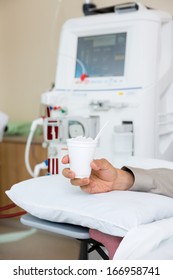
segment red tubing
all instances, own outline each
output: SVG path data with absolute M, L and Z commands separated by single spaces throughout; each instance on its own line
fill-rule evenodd
M 0 219 L 12 218 L 15 217 L 23 215 L 27 213 L 28 212 L 23 211 L 19 212 L 10 214 L 6 214 L 0 215 Z
M 13 203 L 12 204 L 6 205 L 2 207 L 0 207 L 0 211 L 4 211 L 15 207 L 17 206 Z

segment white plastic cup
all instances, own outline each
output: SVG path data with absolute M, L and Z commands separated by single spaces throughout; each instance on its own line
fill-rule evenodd
M 75 174 L 75 178 L 84 178 L 89 177 L 91 173 L 91 169 L 90 164 L 94 158 L 95 150 L 96 150 L 97 142 L 93 140 L 93 141 L 84 142 L 76 140 L 74 138 L 72 139 L 67 139 L 67 143 L 68 151 L 70 162 L 70 168 Z

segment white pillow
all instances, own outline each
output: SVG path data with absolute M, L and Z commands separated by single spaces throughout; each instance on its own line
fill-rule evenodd
M 168 197 L 147 193 L 127 191 L 116 191 L 98 194 L 88 194 L 80 190 L 80 188 L 71 185 L 69 181 L 60 175 L 55 175 L 51 176 L 40 177 L 24 181 L 13 186 L 10 190 L 6 192 L 10 199 L 19 206 L 34 216 L 43 219 L 55 222 L 61 222 L 84 226 L 90 228 L 95 229 L 108 234 L 118 236 L 123 236 L 131 229 L 139 225 L 153 222 L 154 221 L 173 216 L 173 199 Z

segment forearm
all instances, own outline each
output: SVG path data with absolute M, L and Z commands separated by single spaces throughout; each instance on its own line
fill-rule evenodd
M 162 168 L 154 169 L 144 169 L 129 167 L 123 167 L 123 170 L 127 170 L 132 172 L 134 175 L 134 183 L 129 190 L 134 191 L 138 191 L 149 192 L 157 194 L 165 195 L 166 196 L 173 197 L 173 170 L 169 169 Z

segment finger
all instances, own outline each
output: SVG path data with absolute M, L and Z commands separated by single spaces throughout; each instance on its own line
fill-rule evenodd
M 95 184 L 91 183 L 89 184 L 85 184 L 87 185 L 80 186 L 81 190 L 87 193 L 92 194 L 98 193 L 99 191 L 95 189 Z
M 89 184 L 90 180 L 89 178 L 83 178 L 81 179 L 75 178 L 71 180 L 71 184 L 75 186 L 84 186 Z
M 80 186 L 81 190 L 87 193 L 91 194 L 92 192 L 91 187 L 90 189 L 89 185 L 83 185 L 85 186 Z
M 68 168 L 66 168 L 62 170 L 62 172 L 63 176 L 69 179 L 71 179 L 75 178 L 75 173 Z
M 70 156 L 66 155 L 62 158 L 62 163 L 65 164 L 69 163 L 69 157 Z

